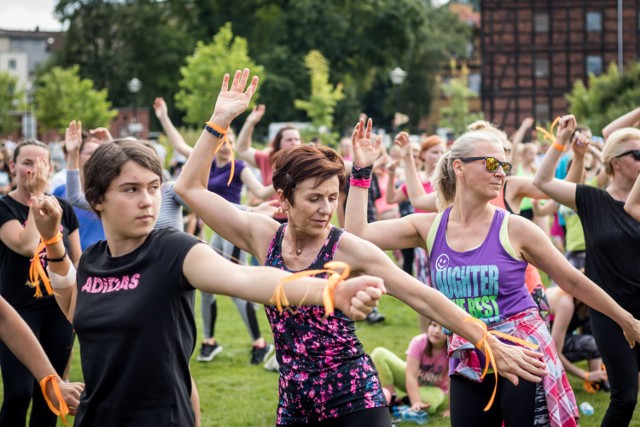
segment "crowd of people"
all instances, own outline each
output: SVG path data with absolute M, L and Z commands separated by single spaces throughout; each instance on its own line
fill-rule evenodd
M 0 170 L 0 361 L 4 392 L 0 425 L 25 425 L 30 404 L 29 426 L 55 426 L 57 415 L 73 414 L 76 426 L 199 426 L 199 393 L 188 363 L 196 346 L 195 289 L 201 290 L 203 338 L 196 361 L 211 362 L 224 350 L 214 334 L 217 317 L 216 293 L 232 296 L 250 336 L 251 362 L 279 372 L 277 426 L 389 426 L 400 416 L 422 423 L 428 415 L 449 417 L 452 426 L 577 426 L 580 416 L 567 373 L 580 379 L 589 393 L 611 393 L 602 426 L 629 426 L 637 403 L 640 361 L 640 267 L 640 131 L 633 126 L 640 120 L 640 108 L 620 117 L 603 130 L 603 145 L 570 114 L 557 119 L 557 129 L 533 131 L 534 120 L 527 118 L 511 138 L 489 122 L 470 123 L 468 131 L 449 142 L 436 135 L 411 136 L 401 131 L 387 147 L 373 129 L 373 122 L 362 115 L 337 150 L 316 143 L 306 144 L 295 126 L 282 126 L 265 150 L 254 145 L 253 134 L 266 109 L 259 104 L 250 113 L 235 138 L 232 121 L 247 110 L 260 80 L 246 69 L 224 77 L 214 108 L 193 148 L 171 122 L 164 99 L 158 98 L 152 107 L 179 161 L 169 173 L 157 144 L 133 138 L 113 139 L 104 127 L 84 133 L 80 122 L 71 121 L 64 137 L 66 168 L 53 178 L 49 145 L 31 139 L 0 152 L 7 170 Z M 385 322 L 376 305 L 387 292 L 417 312 L 421 335 L 406 334 L 406 360 L 381 346 L 368 355 L 356 334 L 356 321 Z M 67 382 L 70 354 L 77 337 L 84 384 Z M 255 312 L 263 303 L 273 337 L 262 337 Z M 202 242 L 204 223 L 214 231 L 209 245 Z

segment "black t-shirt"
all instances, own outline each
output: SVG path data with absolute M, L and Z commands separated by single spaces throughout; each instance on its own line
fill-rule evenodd
M 200 241 L 188 234 L 171 229 L 153 230 L 143 244 L 131 253 L 118 257 L 111 257 L 105 240 L 88 247 L 80 259 L 77 276 L 77 303 L 73 323 L 80 343 L 82 368 L 86 384 L 74 426 L 110 427 L 115 426 L 193 426 L 195 422 L 190 402 L 191 387 L 189 360 L 195 345 L 196 328 L 191 303 L 194 289 L 183 275 L 183 262 L 189 250 Z
M 586 185 L 578 185 L 576 191 L 576 201 L 577 211 L 583 226 L 587 251 L 586 256 L 585 274 L 602 288 L 619 304 L 626 309 L 632 309 L 640 307 L 640 222 L 633 218 L 624 211 L 624 203 L 613 199 L 606 191 Z
M 36 304 L 51 300 L 54 296 L 45 296 L 39 299 L 34 297 L 35 289 L 28 284 L 30 263 L 31 259 L 15 252 L 8 247 L 4 242 L 0 241 L 0 294 L 16 309 L 28 308 Z M 22 225 L 26 223 L 29 212 L 29 207 L 15 200 L 10 196 L 0 199 L 0 227 L 9 221 L 16 220 Z M 63 199 L 57 198 L 63 210 L 61 225 L 64 245 L 69 251 L 69 244 L 68 235 L 79 228 L 77 218 L 70 204 Z M 40 253 L 41 262 L 46 265 L 43 258 L 46 251 Z

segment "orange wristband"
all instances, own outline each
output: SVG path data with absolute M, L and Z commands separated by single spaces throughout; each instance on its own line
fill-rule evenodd
M 225 138 L 228 131 L 229 130 L 225 129 L 211 121 L 206 121 L 206 125 L 216 132 L 221 135 L 221 138 Z
M 56 416 L 60 416 L 64 425 L 67 425 L 66 421 L 66 417 L 69 413 L 69 409 L 66 403 L 63 399 L 59 386 L 57 382 L 58 375 L 53 374 L 46 377 L 39 381 L 40 386 L 46 402 L 49 408 Z M 46 390 L 47 383 L 51 383 L 52 389 L 53 387 L 54 394 L 58 400 L 59 407 L 55 407 L 47 395 Z
M 555 140 L 551 146 L 554 149 L 560 152 L 562 152 L 566 151 L 567 147 L 567 146 L 561 144 L 556 141 Z

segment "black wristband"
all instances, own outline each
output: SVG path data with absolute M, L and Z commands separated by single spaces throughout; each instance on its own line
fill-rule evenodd
M 357 179 L 371 179 L 372 171 L 372 165 L 364 167 L 358 167 L 354 162 L 352 166 L 351 176 L 352 178 Z
M 45 254 L 44 260 L 48 262 L 49 263 L 56 262 L 60 262 L 64 261 L 67 256 L 67 252 L 65 247 L 65 252 L 62 257 L 58 258 L 47 258 Z

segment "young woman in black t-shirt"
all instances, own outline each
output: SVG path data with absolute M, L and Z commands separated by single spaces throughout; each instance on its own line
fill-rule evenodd
M 50 170 L 49 151 L 47 146 L 39 141 L 32 140 L 19 143 L 15 149 L 10 167 L 16 183 L 16 188 L 0 201 L 0 295 L 12 305 L 36 335 L 56 371 L 62 375 L 70 354 L 72 345 L 72 328 L 60 310 L 52 296 L 44 294 L 43 298 L 33 298 L 36 291 L 30 282 L 29 275 L 30 262 L 39 243 L 39 238 L 29 206 L 30 197 L 44 197 Z M 2 408 L 0 412 L 0 426 L 24 425 L 29 406 L 33 401 L 29 426 L 55 427 L 56 420 L 43 398 L 38 385 L 29 371 L 9 350 L 4 344 L 0 344 L 0 368 L 2 372 L 4 394 Z M 61 225 L 65 244 L 73 261 L 77 262 L 80 256 L 80 245 L 77 219 L 70 205 L 60 200 L 63 211 Z M 43 254 L 37 254 L 44 265 Z
M 605 190 L 554 179 L 554 169 L 576 126 L 574 116 L 564 116 L 560 121 L 557 140 L 547 152 L 534 180 L 535 185 L 559 203 L 577 211 L 583 226 L 587 251 L 585 267 L 585 274 L 605 291 L 622 307 L 632 314 L 637 320 L 640 316 L 640 222 L 625 212 L 625 202 L 629 198 L 631 190 L 640 173 L 640 130 L 632 128 L 619 129 L 608 137 L 603 152 L 603 162 L 611 183 Z M 638 395 L 638 373 L 640 369 L 640 348 L 629 348 L 628 338 L 612 319 L 592 309 L 591 318 L 593 333 L 604 362 L 611 387 L 611 401 L 603 420 L 602 426 L 627 426 L 633 417 Z M 588 140 L 579 135 L 575 143 L 588 144 Z
M 207 245 L 190 235 L 173 229 L 153 230 L 161 202 L 161 166 L 156 155 L 136 140 L 104 143 L 94 153 L 85 168 L 86 198 L 103 222 L 106 239 L 91 246 L 83 254 L 76 273 L 60 242 L 56 240 L 62 209 L 55 198 L 31 199 L 37 228 L 45 242 L 54 241 L 46 246 L 47 257 L 51 259 L 48 269 L 58 304 L 73 323 L 81 349 L 81 360 L 86 387 L 81 397 L 75 421 L 75 426 L 194 426 L 194 416 L 189 399 L 191 388 L 189 360 L 194 348 L 196 331 L 191 304 L 194 288 L 268 304 L 279 282 L 291 275 L 273 268 L 241 266 L 230 262 L 218 255 Z M 361 276 L 335 288 L 335 306 L 358 318 L 363 318 L 377 302 L 384 288 L 379 279 Z M 322 304 L 325 280 L 303 277 L 284 287 L 290 304 Z

